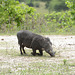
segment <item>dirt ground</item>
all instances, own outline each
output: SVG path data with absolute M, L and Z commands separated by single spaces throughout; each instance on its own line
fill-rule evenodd
M 14 58 L 12 57 L 11 59 L 8 55 L 8 58 L 6 55 L 6 58 L 3 54 L 3 56 L 0 56 L 0 62 L 6 62 L 10 63 L 11 66 L 13 64 L 16 63 L 14 66 L 18 64 L 18 63 L 15 62 L 23 63 L 21 64 L 25 63 L 26 65 L 26 67 L 29 63 L 34 62 L 36 62 L 41 61 L 39 62 L 46 61 L 53 62 L 55 60 L 57 62 L 59 59 L 59 61 L 64 59 L 71 60 L 72 59 L 73 61 L 73 58 L 75 63 L 75 36 L 74 35 L 72 36 L 73 35 L 68 36 L 56 35 L 45 35 L 45 37 L 49 37 L 51 41 L 53 44 L 54 51 L 56 51 L 56 57 L 54 58 L 49 59 L 49 56 L 48 59 L 42 60 L 38 59 L 38 57 L 34 58 L 34 57 L 25 58 L 25 56 L 20 57 L 18 56 Z M 17 37 L 12 35 L 10 36 L 0 36 L 0 50 L 18 50 L 19 52 L 19 46 L 17 41 Z M 9 65 L 5 66 L 4 64 L 4 66 L 2 65 L 1 67 L 9 67 Z M 58 58 L 58 60 L 56 59 Z M 19 67 L 18 69 L 20 69 Z M 33 60 L 35 61 L 32 61 Z
M 75 36 L 70 36 L 72 35 L 68 36 L 56 35 L 47 35 L 44 37 L 49 37 L 53 45 L 53 47 L 56 52 L 60 52 L 60 55 L 65 57 L 69 56 L 68 57 L 74 56 L 75 58 Z M 16 36 L 11 36 L 13 35 L 9 36 L 0 36 L 0 43 L 1 41 L 0 46 L 0 50 L 3 49 L 15 49 L 19 50 L 19 48 L 18 41 Z M 65 50 L 65 51 L 64 52 L 64 50 Z M 61 54 L 61 52 L 62 52 L 62 53 Z M 65 52 L 66 52 L 66 53 L 65 54 Z
M 49 37 L 53 45 L 53 48 L 58 51 L 61 51 L 66 49 L 67 50 L 71 51 L 75 51 L 75 36 L 69 36 L 55 35 L 47 35 L 44 37 Z M 1 41 L 0 45 L 0 49 L 13 49 L 11 48 L 15 49 L 19 49 L 18 41 L 16 36 L 14 36 L 10 35 L 12 36 L 0 36 L 0 43 Z M 75 52 L 71 53 L 72 54 Z M 2 43 L 2 44 L 1 45 L 1 43 Z M 4 43 L 4 44 L 3 45 L 3 43 Z

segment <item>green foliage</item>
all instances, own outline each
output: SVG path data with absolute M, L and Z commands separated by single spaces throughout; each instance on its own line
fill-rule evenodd
M 65 2 L 67 4 L 67 8 L 68 6 L 71 10 L 71 14 L 74 15 L 72 17 L 75 21 L 75 0 L 69 0 Z
M 6 25 L 11 24 L 12 24 L 13 21 L 17 23 L 17 26 L 20 26 L 22 24 L 24 24 L 22 23 L 26 20 L 25 19 L 26 14 L 33 15 L 34 13 L 34 8 L 30 7 L 29 7 L 23 3 L 20 4 L 18 1 L 12 0 L 1 0 L 0 3 L 0 24 L 5 24 L 3 25 L 8 24 Z
M 58 32 L 56 33 L 63 32 L 61 33 L 75 31 L 74 26 L 74 20 L 73 20 L 69 17 L 73 17 L 70 12 L 71 11 L 67 11 L 55 12 L 55 11 L 51 13 L 47 14 L 34 13 L 35 9 L 24 4 L 25 3 L 19 3 L 18 1 L 12 0 L 14 1 L 8 0 L 9 1 L 5 0 L 1 0 L 0 3 L 0 29 L 3 33 L 3 31 L 5 32 L 6 30 L 9 31 L 13 32 L 11 31 L 24 30 L 22 29 L 27 30 L 31 30 L 35 32 L 45 33 L 46 31 L 46 33 L 55 32 L 55 33 Z
M 56 30 L 57 29 L 60 31 L 64 31 L 62 30 L 68 31 L 68 28 L 72 27 L 74 21 L 70 20 L 72 19 L 68 17 L 71 17 L 70 11 L 64 11 L 66 12 L 61 12 L 55 13 L 57 12 L 53 12 L 50 14 L 46 14 L 45 17 L 47 19 L 47 23 L 50 24 L 54 23 L 52 24 L 56 26 Z
M 63 61 L 64 65 L 66 65 L 67 60 L 65 58 Z

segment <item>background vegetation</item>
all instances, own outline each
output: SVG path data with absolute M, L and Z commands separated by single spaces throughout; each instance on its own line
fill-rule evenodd
M 12 33 L 17 31 L 20 30 L 30 30 L 34 32 L 41 33 L 56 34 L 75 34 L 74 31 L 75 33 L 75 21 L 74 23 L 75 17 L 75 1 L 73 0 L 69 1 L 71 0 L 65 2 L 65 0 L 55 0 L 57 1 L 53 0 L 17 0 L 19 1 L 15 0 L 17 1 L 13 0 L 14 1 L 8 0 L 0 0 L 0 31 L 1 33 L 8 32 L 8 33 L 11 32 L 12 32 Z

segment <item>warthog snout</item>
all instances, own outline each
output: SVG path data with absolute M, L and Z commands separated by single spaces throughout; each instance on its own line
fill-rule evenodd
M 52 52 L 50 53 L 51 57 L 55 57 L 55 53 L 57 52 Z

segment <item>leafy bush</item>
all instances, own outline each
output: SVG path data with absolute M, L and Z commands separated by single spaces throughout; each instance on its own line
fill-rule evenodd
M 57 28 L 58 29 L 62 29 L 66 28 L 67 30 L 68 27 L 72 27 L 73 23 L 72 25 L 73 21 L 68 17 L 71 17 L 70 11 L 65 11 L 67 12 L 57 12 L 59 13 L 54 12 L 50 14 L 46 14 L 45 18 L 47 19 L 47 23 L 51 24 L 50 23 L 56 24 Z
M 72 17 L 71 13 L 70 12 L 70 11 L 55 12 L 55 11 L 51 13 L 47 14 L 34 13 L 35 11 L 35 9 L 24 4 L 25 3 L 19 3 L 18 1 L 12 0 L 14 1 L 8 0 L 1 0 L 0 3 L 0 31 L 2 31 L 2 32 L 7 30 L 8 31 L 26 30 L 31 30 L 35 32 L 45 33 L 56 32 L 54 33 L 59 32 L 61 32 L 66 31 L 64 32 L 69 32 L 73 30 L 74 31 L 75 29 L 71 29 L 74 25 L 74 20 L 73 20 L 69 17 Z
M 5 26 L 5 28 L 10 26 L 8 25 L 14 25 L 12 24 L 13 22 L 16 23 L 17 27 L 23 24 L 25 20 L 25 18 L 27 14 L 31 16 L 32 15 L 33 15 L 35 10 L 33 9 L 35 8 L 29 7 L 23 3 L 19 3 L 18 1 L 12 0 L 1 0 L 0 3 L 0 25 L 3 25 L 1 26 L 0 27 Z
M 72 10 L 70 11 L 72 15 L 72 19 L 74 19 L 75 21 L 75 0 L 69 0 L 65 2 L 67 4 L 67 8 L 68 7 Z

